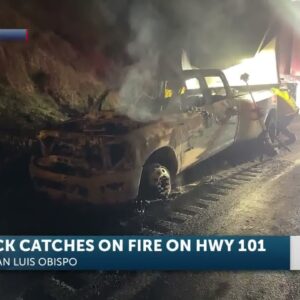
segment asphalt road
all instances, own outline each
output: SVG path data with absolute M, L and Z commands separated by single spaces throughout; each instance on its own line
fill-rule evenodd
M 300 122 L 292 126 L 298 137 L 298 142 L 291 146 L 292 153 L 283 151 L 275 158 L 261 164 L 257 161 L 246 162 L 233 168 L 223 165 L 217 168 L 215 172 L 197 178 L 203 164 L 185 176 L 194 180 L 187 180 L 180 190 L 180 196 L 171 207 L 157 207 L 149 210 L 150 217 L 144 222 L 141 230 L 146 234 L 158 232 L 172 234 L 223 235 L 300 235 L 300 183 Z M 44 273 L 0 273 L 0 299 L 50 299 L 123 299 L 249 299 L 300 299 L 300 273 L 293 272 L 163 272 L 161 273 L 118 274 L 98 275 L 83 273 L 77 275 L 87 283 L 89 280 L 97 282 L 86 286 L 74 281 L 74 274 L 63 275 Z M 74 233 L 93 234 L 100 234 L 97 216 L 91 217 L 88 211 L 74 212 L 54 209 L 41 203 L 37 207 L 28 205 L 23 195 L 30 197 L 31 193 L 25 182 L 21 188 L 16 187 L 2 193 L 4 199 L 13 201 L 6 201 L 0 222 L 2 234 Z M 156 214 L 158 209 L 163 218 L 153 221 L 151 215 Z M 49 281 L 52 289 L 50 293 L 43 291 L 49 289 Z M 203 194 L 204 188 L 213 189 Z M 41 208 L 47 212 L 40 215 Z M 38 285 L 39 291 L 34 290 Z M 211 174 L 213 178 L 209 182 Z
M 252 181 L 241 185 L 230 193 L 219 202 L 212 205 L 206 210 L 205 215 L 199 215 L 185 225 L 180 232 L 183 234 L 214 235 L 300 235 L 300 141 L 291 147 L 293 153 L 282 153 L 264 170 L 263 174 Z M 134 299 L 270 299 L 300 299 L 300 272 L 220 272 L 184 273 L 166 273 L 135 295 Z M 300 138 L 300 127 L 297 123 L 294 128 Z

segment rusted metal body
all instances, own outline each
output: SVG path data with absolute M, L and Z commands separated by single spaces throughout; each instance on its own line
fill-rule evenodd
M 52 198 L 88 202 L 96 204 L 118 204 L 127 202 L 138 197 L 143 169 L 148 161 L 158 162 L 166 166 L 173 176 L 227 148 L 235 142 L 257 138 L 261 133 L 257 111 L 254 111 L 249 95 L 233 96 L 223 73 L 214 70 L 198 71 L 187 71 L 182 81 L 197 80 L 202 88 L 187 89 L 187 93 L 180 97 L 180 104 L 168 102 L 167 108 L 159 110 L 152 119 L 145 121 L 137 121 L 113 112 L 100 112 L 96 118 L 86 117 L 82 119 L 69 121 L 56 130 L 43 130 L 39 135 L 41 146 L 41 153 L 31 158 L 30 172 L 37 190 L 45 192 Z M 260 117 L 266 119 L 275 109 L 274 99 L 271 92 L 259 93 L 258 104 L 261 109 Z M 215 77 L 222 82 L 221 94 L 208 87 L 205 81 L 205 76 Z

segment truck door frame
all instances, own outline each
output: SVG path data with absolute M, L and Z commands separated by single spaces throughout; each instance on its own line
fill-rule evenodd
M 217 130 L 216 135 L 212 140 L 212 144 L 210 146 L 212 153 L 210 156 L 214 155 L 214 154 L 223 150 L 229 146 L 234 143 L 238 129 L 239 123 L 239 119 L 238 108 L 233 99 L 233 95 L 225 74 L 221 70 L 215 69 L 208 69 L 204 70 L 199 70 L 202 77 L 204 86 L 202 87 L 206 90 L 205 97 L 207 97 L 207 104 L 212 110 L 211 112 L 214 116 L 214 122 L 218 125 L 219 129 Z M 213 100 L 211 93 L 208 91 L 211 89 L 208 85 L 206 79 L 204 79 L 208 77 L 219 77 L 221 80 L 225 90 L 226 94 L 223 99 Z M 217 108 L 221 103 L 228 107 L 223 109 L 223 116 L 220 120 L 216 117 L 221 110 Z

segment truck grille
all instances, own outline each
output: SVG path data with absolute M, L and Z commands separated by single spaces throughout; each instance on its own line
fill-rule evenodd
M 69 156 L 75 156 L 73 155 L 77 152 L 75 150 L 74 152 L 74 147 L 68 144 L 63 143 L 55 142 L 52 147 L 51 155 Z
M 39 188 L 47 188 L 56 190 L 61 191 L 77 194 L 83 197 L 88 196 L 88 189 L 84 187 L 76 185 L 65 186 L 63 183 L 56 182 L 44 179 L 38 178 L 34 178 L 35 182 Z
M 62 162 L 59 162 L 53 163 L 49 165 L 44 165 L 38 161 L 40 160 L 36 158 L 35 163 L 35 164 L 40 168 L 44 170 L 60 174 L 71 176 L 89 177 L 91 176 L 91 172 L 90 168 L 88 168 L 78 165 L 74 165 Z
M 44 187 L 53 189 L 58 190 L 63 190 L 65 188 L 63 184 L 61 183 L 52 181 L 39 178 L 34 178 L 35 182 L 36 183 L 38 187 L 42 188 Z
M 62 140 L 49 136 L 41 140 L 41 145 L 42 143 L 46 155 L 52 155 L 65 156 L 69 157 L 70 156 L 74 156 L 76 153 L 75 148 L 76 150 L 76 143 L 73 143 L 73 141 L 66 141 Z
M 41 141 L 41 142 L 45 151 L 44 152 L 44 156 L 53 156 L 64 157 L 70 159 L 74 159 L 74 164 L 62 161 L 54 164 L 51 167 L 51 171 L 62 174 L 77 176 L 83 176 L 85 177 L 90 176 L 90 171 L 86 170 L 98 169 L 96 170 L 102 169 L 104 165 L 103 161 L 103 157 L 102 148 L 100 144 L 96 144 L 90 145 L 88 139 L 85 144 L 79 144 L 77 140 L 71 139 L 60 139 L 52 137 L 47 137 Z M 88 162 L 89 168 L 87 168 L 83 165 Z M 83 164 L 77 162 L 79 161 L 83 162 Z

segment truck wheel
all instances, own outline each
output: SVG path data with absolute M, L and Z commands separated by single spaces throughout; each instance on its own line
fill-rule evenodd
M 276 140 L 277 133 L 277 129 L 276 118 L 273 116 L 272 116 L 267 120 L 266 125 L 267 133 L 269 138 L 273 145 L 275 144 Z
M 276 117 L 272 115 L 272 116 L 269 117 L 266 123 L 266 135 L 263 144 L 263 150 L 267 155 L 272 157 L 278 154 L 277 150 L 275 148 L 276 144 L 277 128 Z
M 151 200 L 160 199 L 166 199 L 170 196 L 172 186 L 171 181 L 171 176 L 170 172 L 167 167 L 164 166 L 157 163 L 152 163 L 145 166 L 142 177 L 140 194 L 143 199 Z

